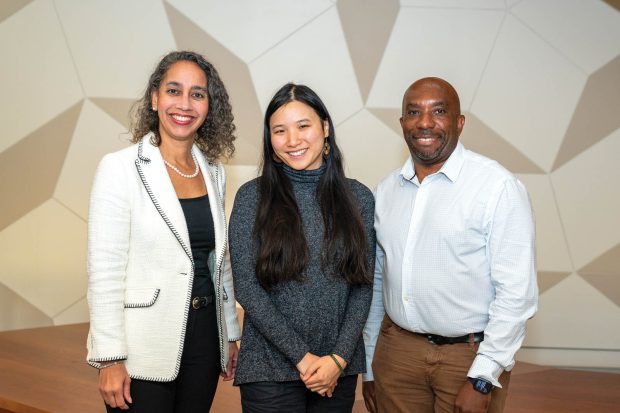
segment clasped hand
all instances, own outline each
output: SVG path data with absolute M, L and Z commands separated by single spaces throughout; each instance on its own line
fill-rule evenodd
M 329 355 L 321 357 L 307 353 L 297 367 L 300 372 L 300 377 L 308 389 L 321 395 L 331 397 L 336 386 L 340 373 L 339 368 Z M 340 356 L 334 355 L 344 368 L 347 364 Z

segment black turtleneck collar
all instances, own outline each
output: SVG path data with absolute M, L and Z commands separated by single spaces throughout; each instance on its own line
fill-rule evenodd
M 276 164 L 284 173 L 289 179 L 291 181 L 303 183 L 317 183 L 325 171 L 326 167 L 326 163 L 324 161 L 319 168 L 314 170 L 298 170 L 294 169 L 283 163 L 281 164 Z

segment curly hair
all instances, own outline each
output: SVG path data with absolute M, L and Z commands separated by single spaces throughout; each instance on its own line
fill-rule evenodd
M 195 63 L 202 69 L 206 76 L 209 108 L 205 121 L 197 130 L 195 142 L 208 160 L 213 162 L 221 157 L 231 158 L 235 150 L 233 142 L 236 138 L 234 134 L 236 128 L 233 122 L 234 118 L 226 89 L 216 69 L 200 54 L 190 51 L 173 51 L 162 58 L 149 78 L 145 92 L 141 99 L 135 102 L 131 110 L 131 124 L 130 131 L 132 135 L 131 142 L 136 143 L 149 132 L 153 132 L 155 136 L 152 143 L 158 146 L 162 143 L 159 134 L 159 114 L 151 109 L 152 92 L 158 90 L 162 80 L 171 66 L 175 63 L 181 61 L 187 61 Z

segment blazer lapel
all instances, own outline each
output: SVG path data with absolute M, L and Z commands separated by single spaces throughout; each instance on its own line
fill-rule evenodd
M 135 164 L 143 184 L 150 198 L 161 217 L 167 225 L 193 264 L 193 260 L 190 247 L 189 235 L 185 218 L 183 211 L 167 172 L 159 149 L 150 143 L 152 133 L 148 133 L 139 143 L 138 148 L 138 154 Z

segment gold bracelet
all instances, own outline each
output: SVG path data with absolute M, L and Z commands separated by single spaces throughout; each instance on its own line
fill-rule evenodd
M 329 355 L 337 366 L 340 372 L 340 377 L 344 377 L 345 376 L 343 367 L 342 366 L 339 362 L 334 355 L 335 354 L 329 354 Z

